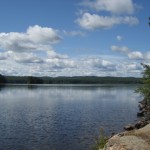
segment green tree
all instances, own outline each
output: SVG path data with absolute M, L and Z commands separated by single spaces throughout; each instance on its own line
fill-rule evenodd
M 142 81 L 143 85 L 137 89 L 137 93 L 138 92 L 143 95 L 145 100 L 148 102 L 150 102 L 150 66 L 145 64 L 142 64 L 143 68 L 144 68 Z

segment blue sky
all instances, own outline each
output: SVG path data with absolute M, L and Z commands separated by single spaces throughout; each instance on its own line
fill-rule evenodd
M 1 22 L 0 27 L 0 74 L 7 75 L 18 75 L 22 76 L 26 75 L 43 76 L 93 76 L 141 76 L 142 68 L 140 62 L 150 64 L 150 47 L 149 43 L 150 35 L 150 29 L 148 25 L 150 12 L 149 10 L 150 2 L 148 1 L 134 0 L 65 0 L 61 1 L 55 0 L 12 0 L 14 1 L 6 0 L 0 0 L 0 18 Z

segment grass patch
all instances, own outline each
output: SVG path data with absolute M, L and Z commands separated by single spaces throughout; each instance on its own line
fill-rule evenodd
M 92 147 L 92 150 L 98 150 L 104 148 L 104 147 L 106 144 L 108 140 L 108 139 L 105 134 L 103 129 L 101 127 L 100 132 L 100 134 L 98 138 L 96 138 L 95 143 Z

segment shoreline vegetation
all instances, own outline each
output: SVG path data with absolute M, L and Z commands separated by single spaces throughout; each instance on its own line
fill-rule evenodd
M 25 76 L 6 76 L 0 75 L 0 84 L 142 84 L 142 80 L 141 78 L 131 77 L 106 77 L 88 76 L 80 76 L 66 77 L 60 76 L 62 77 L 43 77 Z
M 150 67 L 149 65 L 141 64 L 143 66 L 144 70 L 142 80 L 142 84 L 143 82 L 142 86 L 141 86 L 135 91 L 141 94 L 144 98 L 143 100 L 139 102 L 139 112 L 137 113 L 137 117 L 140 117 L 140 121 L 136 122 L 135 125 L 129 125 L 123 128 L 128 131 L 129 130 L 137 129 L 141 128 L 150 123 Z

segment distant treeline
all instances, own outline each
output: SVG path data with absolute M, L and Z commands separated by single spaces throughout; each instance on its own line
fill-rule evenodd
M 4 76 L 0 75 L 0 84 L 34 84 L 141 84 L 142 82 L 141 78 L 129 77 L 106 77 L 88 76 L 84 76 L 66 77 L 42 77 L 24 76 Z

